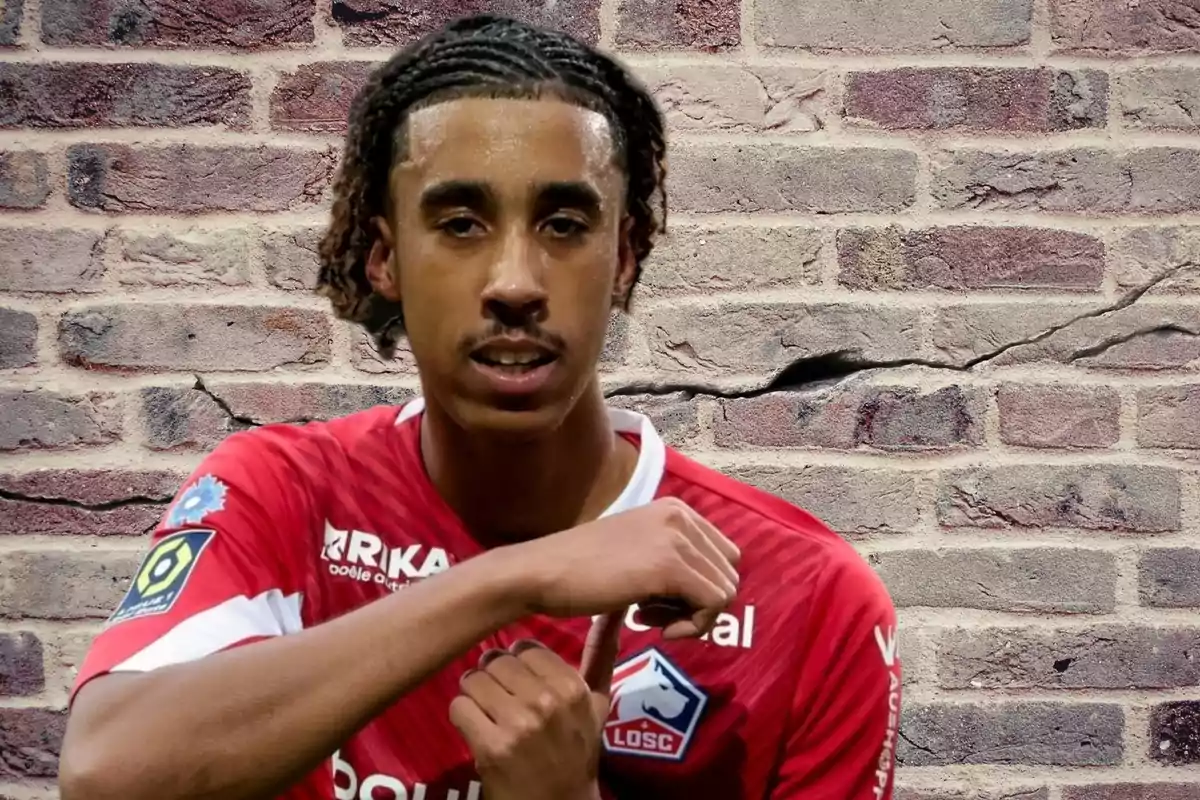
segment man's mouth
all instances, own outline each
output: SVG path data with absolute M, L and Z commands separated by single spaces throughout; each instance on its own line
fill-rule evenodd
M 496 346 L 485 346 L 472 353 L 471 358 L 478 363 L 491 368 L 514 373 L 530 370 L 552 363 L 557 358 L 556 354 L 540 346 L 515 348 Z

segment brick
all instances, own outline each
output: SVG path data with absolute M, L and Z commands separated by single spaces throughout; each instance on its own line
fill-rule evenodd
M 1099 315 L 1104 306 L 1005 303 L 996 305 L 942 306 L 935 310 L 932 331 L 933 347 L 942 354 L 942 360 L 961 365 L 987 362 L 995 366 L 1049 362 L 1105 370 L 1171 370 L 1192 367 L 1200 356 L 1200 308 L 1180 304 L 1137 304 Z
M 166 230 L 120 230 L 115 237 L 114 248 L 121 261 L 116 271 L 120 282 L 125 285 L 147 287 L 213 287 L 246 285 L 250 280 L 250 244 L 248 232 L 242 229 L 210 229 L 190 228 L 182 231 Z
M 915 478 L 912 472 L 820 466 L 810 466 L 794 469 L 769 466 L 757 467 L 743 467 L 724 470 L 732 477 L 782 498 L 807 510 L 838 533 L 859 536 L 910 532 L 919 524 L 918 504 L 911 502 L 915 492 Z
M 369 75 L 379 65 L 373 62 L 355 61 L 351 62 L 324 62 L 302 65 L 294 71 L 281 75 L 270 99 L 270 121 L 273 128 L 282 130 L 342 133 L 346 131 L 351 104 L 359 90 L 366 82 Z
M 1145 0 L 1135 3 L 1115 3 L 1104 0 L 1051 0 L 1051 40 L 1054 51 L 1089 52 L 1102 55 L 1143 55 L 1155 53 L 1194 52 L 1200 50 L 1200 17 L 1193 6 L 1173 0 Z
M 715 443 L 727 447 L 818 447 L 838 449 L 873 448 L 900 451 L 924 451 L 982 444 L 985 401 L 980 392 L 955 386 L 932 390 L 900 386 L 840 388 L 825 392 L 768 394 L 757 398 L 720 401 L 714 420 Z
M 208 450 L 232 433 L 257 425 L 327 420 L 382 405 L 401 405 L 415 395 L 411 389 L 403 386 L 305 382 L 274 383 L 210 382 L 204 388 L 148 387 L 140 392 L 142 425 L 147 437 L 147 447 L 159 450 Z
M 1186 226 L 1158 227 L 1147 226 L 1122 230 L 1110 250 L 1110 260 L 1118 288 L 1123 290 L 1140 289 L 1154 282 L 1155 286 L 1151 291 L 1157 294 L 1193 293 L 1200 291 L 1200 271 L 1194 267 L 1200 263 L 1200 227 Z
M 6 5 L 0 8 L 0 47 L 10 47 L 18 44 L 20 37 L 23 14 L 23 0 L 7 0 Z
M 913 309 L 851 304 L 806 305 L 789 303 L 756 304 L 730 301 L 721 305 L 676 303 L 652 309 L 643 323 L 651 333 L 652 362 L 656 368 L 669 372 L 686 372 L 691 375 L 776 370 L 797 359 L 842 351 L 854 352 L 870 360 L 888 360 L 914 355 L 921 347 L 917 313 Z
M 643 49 L 696 49 L 712 52 L 737 47 L 741 44 L 740 31 L 740 4 L 734 0 L 704 0 L 704 2 L 666 3 L 653 0 L 621 0 L 618 7 L 616 42 L 619 47 Z
M 316 285 L 319 268 L 317 246 L 326 229 L 316 227 L 270 231 L 262 236 L 262 256 L 270 282 L 277 288 L 294 291 L 312 291 Z
M 936 204 L 946 209 L 1032 210 L 1094 214 L 1131 213 L 1180 213 L 1200 209 L 1200 186 L 1179 183 L 1178 176 L 1200 170 L 1200 150 L 1162 147 L 1141 149 L 1122 154 L 1096 149 L 1016 153 L 961 150 L 934 155 L 934 174 L 931 189 Z
M 36 316 L 28 312 L 4 308 L 0 308 L 0 369 L 14 369 L 34 365 L 37 360 L 37 341 L 38 325 Z
M 1169 448 L 1200 449 L 1200 386 L 1196 385 L 1159 387 L 1139 390 L 1137 394 L 1138 419 L 1137 426 L 1137 439 L 1140 446 L 1154 448 Z
M 1149 727 L 1150 747 L 1150 757 L 1159 763 L 1171 765 L 1200 765 L 1200 701 L 1191 700 L 1165 703 L 1152 708 Z
M 254 424 L 263 424 L 331 419 L 382 405 L 399 406 L 415 396 L 411 389 L 400 386 L 335 383 L 289 383 L 243 383 L 215 384 L 208 387 L 210 391 L 229 407 L 238 418 L 251 420 Z
M 1138 129 L 1195 131 L 1200 126 L 1200 70 L 1185 68 L 1142 68 L 1116 74 L 1114 81 L 1114 99 L 1125 126 Z
M 1195 800 L 1200 786 L 1193 784 L 1144 783 L 1140 784 L 1123 783 L 1099 784 L 1087 786 L 1066 786 L 1062 788 L 1062 800 Z
M 862 7 L 833 0 L 821 0 L 800 4 L 785 0 L 764 0 L 756 6 L 757 40 L 762 46 L 797 48 L 820 51 L 883 52 L 933 52 L 972 48 L 1000 48 L 1024 45 L 1030 41 L 1032 21 L 1032 2 L 1027 0 L 889 0 L 871 5 L 869 13 L 863 13 Z
M 1112 554 L 1103 551 L 1049 547 L 1036 548 L 1001 548 L 930 551 L 890 551 L 873 553 L 868 558 L 876 567 L 898 607 L 964 608 L 1025 613 L 1093 614 L 1111 612 L 1115 606 L 1116 565 Z
M 1065 527 L 1091 530 L 1154 533 L 1181 529 L 1181 491 L 1179 473 L 1171 468 L 1136 465 L 1105 465 L 1059 466 L 1021 464 L 992 469 L 974 468 L 944 472 L 940 481 L 937 506 L 940 525 L 997 529 L 1051 527 Z
M 64 620 L 79 619 L 107 619 L 123 596 L 143 554 L 131 552 L 38 550 L 6 552 L 2 570 L 6 579 L 0 582 L 0 618 L 25 618 Z
M 53 778 L 57 775 L 58 763 L 67 717 L 67 712 L 38 708 L 0 708 L 0 779 Z
M 316 0 L 214 0 L 200 4 L 179 0 L 43 0 L 41 7 L 42 41 L 55 46 L 102 45 L 173 48 L 182 47 L 227 49 L 261 48 L 314 41 L 313 19 Z
M 637 291 L 656 295 L 734 291 L 763 291 L 811 286 L 821 281 L 822 231 L 792 226 L 755 226 L 717 227 L 688 224 L 672 224 L 646 261 Z M 737 264 L 754 264 L 753 270 L 739 269 Z
M 0 63 L 0 96 L 9 101 L 0 107 L 0 127 L 64 128 L 85 127 L 224 125 L 233 128 L 248 128 L 250 109 L 250 79 L 244 74 L 231 69 L 166 66 L 147 63 L 117 64 L 34 64 Z
M 10 151 L 0 150 L 0 209 L 33 209 L 43 206 L 51 192 L 46 159 L 43 154 L 31 151 Z
M 141 147 L 116 144 L 83 144 L 68 148 L 68 191 L 70 203 L 78 208 L 108 212 L 198 213 L 224 211 L 274 212 L 313 206 L 320 202 L 334 169 L 333 151 L 263 146 L 246 148 L 197 146 L 185 144 Z
M 996 391 L 999 413 L 1000 439 L 1008 445 L 1042 448 L 1101 448 L 1113 446 L 1119 439 L 1120 395 L 1107 387 L 1087 387 L 1059 384 L 1043 385 L 1005 384 Z
M 608 404 L 612 407 L 629 409 L 645 415 L 650 419 L 665 442 L 676 447 L 684 446 L 699 435 L 699 426 L 697 412 L 697 401 L 686 397 L 682 392 L 669 395 L 627 395 L 608 398 Z
M 145 446 L 153 450 L 210 451 L 230 434 L 249 427 L 247 423 L 236 421 L 209 395 L 199 390 L 171 387 L 145 387 L 139 393 L 139 413 Z
M 1083 629 L 1039 629 L 997 628 L 980 630 L 958 629 L 945 633 L 938 648 L 938 686 L 949 689 L 1165 689 L 1200 686 L 1200 659 L 1196 658 L 1200 640 L 1200 628 L 1166 628 L 1105 625 Z
M 1107 117 L 1108 81 L 1106 73 L 1093 70 L 1072 71 L 1024 68 L 905 68 L 885 71 L 850 73 L 846 85 L 845 117 L 851 122 L 892 130 L 947 130 L 981 132 L 1051 132 L 1104 127 Z
M 1071 231 L 1017 227 L 963 226 L 906 230 L 895 225 L 884 228 L 850 228 L 838 232 L 839 283 L 857 289 L 1030 289 L 1074 291 L 1098 290 L 1105 274 L 1104 245 L 1096 236 Z
M 330 332 L 326 314 L 308 309 L 221 305 L 182 305 L 139 303 L 102 305 L 70 311 L 59 322 L 59 343 L 64 361 L 71 365 L 92 369 L 128 370 L 157 369 L 184 370 L 261 371 L 283 366 L 309 366 L 328 362 L 330 355 Z
M 100 282 L 106 270 L 103 258 L 106 237 L 103 232 L 88 230 L 11 227 L 0 229 L 0 291 L 21 292 L 88 293 L 100 291 Z
M 1139 594 L 1141 605 L 1165 608 L 1200 608 L 1200 550 L 1181 548 L 1159 548 L 1150 550 L 1142 554 L 1138 569 Z
M 45 688 L 45 676 L 42 643 L 35 633 L 24 631 L 13 633 L 0 633 L 0 696 L 26 696 L 38 694 Z
M 363 372 L 374 375 L 383 374 L 406 375 L 417 375 L 416 363 L 408 341 L 405 337 L 397 341 L 394 358 L 386 361 L 375 349 L 370 338 L 360 326 L 341 323 L 350 327 L 353 346 L 351 357 L 354 367 Z
M 115 395 L 96 392 L 84 395 L 70 395 L 44 390 L 11 390 L 0 390 L 0 451 L 31 449 L 54 449 L 106 444 L 115 441 L 120 435 L 122 425 L 119 399 Z
M 1077 766 L 1120 765 L 1123 753 L 1124 713 L 1118 705 L 1099 703 L 1064 704 L 1041 702 L 1006 702 L 993 705 L 969 704 L 912 704 L 903 713 L 896 758 L 904 767 L 973 764 Z
M 638 70 L 637 75 L 653 93 L 671 130 L 683 132 L 698 131 L 742 132 L 811 132 L 827 127 L 826 88 L 827 74 L 817 70 L 783 67 L 690 65 L 685 67 L 650 66 Z M 675 8 L 689 8 L 693 6 L 680 5 Z
M 671 200 L 674 210 L 702 213 L 741 212 L 794 212 L 815 214 L 901 211 L 914 203 L 917 157 L 913 152 L 875 148 L 841 148 L 754 144 L 696 144 L 674 150 L 671 166 Z
M 344 44 L 355 46 L 373 46 L 406 44 L 440 28 L 453 19 L 486 11 L 505 15 L 543 27 L 564 31 L 593 45 L 599 38 L 599 0 L 566 0 L 550 3 L 539 0 L 498 0 L 492 3 L 485 0 L 437 0 L 415 7 L 404 0 L 332 0 L 331 19 L 342 28 Z
M 88 653 L 101 626 L 95 625 L 95 632 L 88 629 L 59 633 L 45 641 L 45 658 L 48 688 L 59 690 L 61 696 L 66 695 L 72 688 L 80 666 Z
M 185 476 L 171 472 L 155 471 L 46 469 L 25 473 L 0 474 L 0 533 L 18 535 L 31 534 L 54 535 L 128 536 L 147 534 L 155 527 Z

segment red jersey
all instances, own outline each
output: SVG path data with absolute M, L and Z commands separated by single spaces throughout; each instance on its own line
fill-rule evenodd
M 680 497 L 742 549 L 740 595 L 704 640 L 665 641 L 629 612 L 615 675 L 611 711 L 605 726 L 601 779 L 607 796 L 621 798 L 795 798 L 805 800 L 886 800 L 891 797 L 901 686 L 894 607 L 879 578 L 854 550 L 811 515 L 783 501 L 704 467 L 663 444 L 647 417 L 613 408 L 613 426 L 640 449 L 636 470 L 608 515 L 666 496 Z M 332 421 L 301 426 L 270 426 L 234 435 L 215 449 L 183 487 L 154 536 L 153 546 L 126 595 L 82 665 L 74 691 L 97 675 L 119 671 L 146 671 L 315 626 L 469 559 L 483 549 L 432 487 L 419 454 L 420 399 L 400 409 L 381 407 Z M 481 790 L 468 749 L 447 715 L 460 678 L 486 650 L 533 637 L 577 665 L 591 620 L 531 617 L 491 636 L 398 702 L 354 736 L 325 765 L 282 796 L 289 799 L 390 800 L 480 800 Z

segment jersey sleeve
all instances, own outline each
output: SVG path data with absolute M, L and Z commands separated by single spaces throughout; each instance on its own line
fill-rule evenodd
M 793 702 L 791 721 L 777 783 L 769 795 L 772 800 L 892 800 L 895 748 L 899 729 L 902 678 L 895 609 L 884 585 L 868 564 L 855 554 L 833 569 L 830 580 L 816 599 L 808 637 L 807 655 L 801 668 Z
M 71 702 L 84 683 L 111 672 L 142 672 L 198 659 L 237 645 L 301 630 L 302 556 L 311 524 L 309 499 L 273 434 L 261 430 L 232 435 L 216 448 L 182 486 L 152 536 L 150 544 L 126 594 L 94 641 L 82 664 L 71 693 Z

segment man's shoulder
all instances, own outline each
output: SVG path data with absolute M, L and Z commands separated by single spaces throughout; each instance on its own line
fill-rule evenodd
M 839 603 L 851 597 L 868 605 L 891 608 L 891 599 L 880 578 L 864 557 L 848 542 L 817 517 L 802 507 L 736 477 L 708 467 L 672 449 L 668 449 L 666 482 L 668 492 L 683 499 L 734 541 L 748 558 L 765 563 L 772 578 L 786 594 L 804 595 L 805 599 L 836 598 Z

